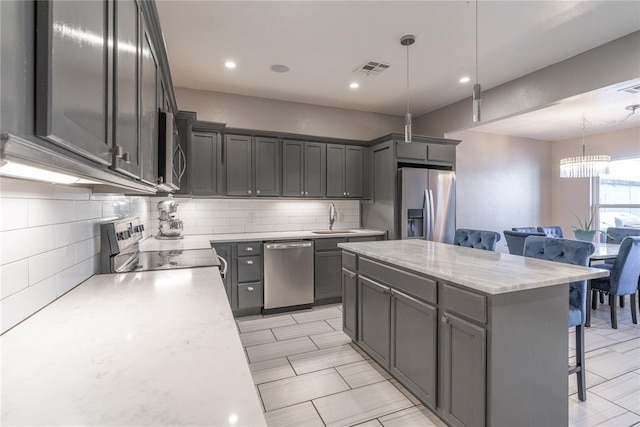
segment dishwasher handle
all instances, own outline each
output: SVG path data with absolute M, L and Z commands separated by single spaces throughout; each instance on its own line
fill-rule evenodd
M 313 243 L 313 242 L 308 241 L 310 242 L 303 242 L 281 243 L 273 243 L 265 244 L 263 248 L 271 250 L 278 249 L 286 249 L 301 248 L 305 248 L 312 247 Z
M 228 265 L 227 261 L 222 257 L 218 255 L 218 259 L 222 262 L 223 266 L 221 269 L 220 274 L 223 279 L 226 278 L 227 273 Z

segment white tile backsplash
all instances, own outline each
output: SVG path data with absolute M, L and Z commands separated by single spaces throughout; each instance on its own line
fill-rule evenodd
M 99 267 L 99 224 L 105 220 L 128 216 L 139 216 L 143 224 L 149 224 L 150 209 L 148 197 L 125 196 L 120 194 L 92 194 L 89 189 L 65 186 L 8 178 L 0 178 L 0 207 L 2 223 L 0 227 L 0 286 L 2 315 L 0 333 L 4 332 L 96 273 Z M 150 229 L 145 235 L 151 235 Z
M 23 199 L 2 198 L 4 199 L 0 199 L 0 231 L 3 231 L 28 227 L 28 200 Z
M 328 214 L 330 200 L 271 200 L 249 199 L 199 199 L 173 198 L 179 204 L 177 217 L 184 221 L 184 235 L 205 234 L 220 234 L 253 232 L 298 231 L 322 229 L 328 229 L 329 225 Z M 360 228 L 360 206 L 359 201 L 347 200 L 333 200 L 337 210 L 342 219 L 335 222 L 334 229 L 343 229 Z M 150 216 L 154 235 L 157 231 L 157 215 L 156 204 L 164 198 L 152 198 L 150 204 Z
M 29 264 L 27 259 L 0 266 L 0 298 L 3 299 L 25 288 L 29 285 Z

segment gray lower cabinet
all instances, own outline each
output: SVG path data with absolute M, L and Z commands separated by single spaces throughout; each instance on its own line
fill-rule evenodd
M 227 262 L 227 274 L 223 281 L 234 317 L 260 313 L 263 303 L 262 265 L 261 242 L 238 243 L 230 242 L 228 243 L 217 243 L 213 245 L 218 255 Z
M 486 333 L 485 329 L 447 313 L 442 315 L 441 328 L 441 375 L 442 393 L 441 404 L 443 417 L 451 426 L 485 426 L 486 390 L 486 359 Z
M 215 244 L 213 246 L 217 253 L 219 257 L 223 259 L 227 266 L 226 273 L 225 277 L 222 278 L 226 293 L 230 303 L 233 308 L 232 293 L 232 244 Z
M 342 296 L 343 308 L 342 312 L 343 318 L 343 332 L 350 337 L 353 341 L 357 341 L 357 319 L 358 315 L 357 302 L 357 273 L 346 268 L 342 268 Z
M 391 344 L 390 337 L 390 318 L 391 296 L 390 288 L 382 285 L 362 276 L 358 276 L 358 344 L 366 350 L 372 358 L 387 369 L 390 369 L 390 348 Z
M 437 308 L 431 305 L 400 292 L 393 291 L 391 303 L 391 350 L 390 365 L 392 374 L 406 387 L 426 404 L 432 408 L 436 408 L 437 360 Z
M 191 151 L 189 168 L 191 172 L 191 191 L 193 195 L 201 196 L 208 195 L 219 195 L 221 189 L 219 183 L 220 168 L 222 151 L 220 135 L 217 133 L 193 132 L 191 138 Z
M 314 279 L 314 301 L 316 304 L 321 303 L 332 303 L 339 302 L 342 297 L 342 288 L 341 284 L 342 280 L 342 250 L 338 248 L 337 244 L 346 242 L 347 238 L 328 238 L 315 240 Z

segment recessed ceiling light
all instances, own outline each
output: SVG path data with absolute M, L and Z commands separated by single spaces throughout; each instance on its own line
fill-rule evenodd
M 359 88 L 359 83 L 355 82 L 351 82 L 349 86 L 351 89 L 355 89 Z
M 225 67 L 232 69 L 236 68 L 236 63 L 232 61 L 226 61 L 225 63 Z
M 461 83 L 468 83 L 470 81 L 470 77 L 466 76 L 465 76 L 459 79 L 460 84 Z
M 279 73 L 285 73 L 289 71 L 291 69 L 287 66 L 282 64 L 275 64 L 270 67 L 270 69 L 273 71 Z

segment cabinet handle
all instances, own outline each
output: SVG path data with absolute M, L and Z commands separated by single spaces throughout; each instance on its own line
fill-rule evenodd
M 349 196 L 350 194 L 351 193 L 347 192 L 346 195 Z
M 246 250 L 245 251 L 251 252 L 252 250 L 253 252 L 253 247 L 248 247 L 244 249 Z
M 348 194 L 346 192 L 342 192 L 344 193 L 342 194 L 346 196 Z
M 248 190 L 248 194 L 251 194 L 253 192 L 250 190 Z
M 355 279 L 356 277 L 357 276 L 353 273 L 346 273 L 346 276 L 351 279 Z
M 247 265 L 252 265 L 253 263 L 253 261 L 251 260 L 249 260 L 247 261 L 246 262 Z
M 258 190 L 257 189 L 256 194 L 260 194 L 260 190 Z
M 447 316 L 443 315 L 442 318 L 442 323 L 447 324 L 449 323 L 449 318 Z
M 130 154 L 129 152 L 125 152 L 122 156 L 122 160 L 126 163 L 130 163 Z
M 111 151 L 117 158 L 121 158 L 123 154 L 123 149 L 121 145 L 116 145 L 112 147 Z
M 247 291 L 250 292 L 254 291 L 254 288 L 252 287 L 247 287 Z
M 301 191 L 301 195 L 304 195 L 305 194 L 304 191 Z

